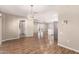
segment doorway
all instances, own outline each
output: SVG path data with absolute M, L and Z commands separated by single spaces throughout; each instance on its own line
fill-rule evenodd
M 44 22 L 38 22 L 34 24 L 37 25 L 35 29 L 37 29 L 36 33 L 37 37 L 37 39 L 44 40 L 48 43 L 46 44 L 53 44 L 51 43 L 56 44 L 58 43 L 58 26 L 57 28 L 58 21 L 55 21 L 53 22 L 48 23 Z
M 27 21 L 23 20 L 20 20 L 19 25 L 20 33 L 19 37 L 20 35 L 20 38 L 24 38 L 25 36 L 25 24 L 26 26 L 25 22 Z

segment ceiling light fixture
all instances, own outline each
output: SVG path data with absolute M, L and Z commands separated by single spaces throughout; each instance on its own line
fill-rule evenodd
M 34 8 L 33 10 L 34 6 L 35 5 L 30 5 L 31 7 L 31 18 L 34 19 Z

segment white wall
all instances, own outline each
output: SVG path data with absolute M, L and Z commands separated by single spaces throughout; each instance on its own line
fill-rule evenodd
M 13 15 L 7 14 L 4 13 L 2 17 L 2 30 L 3 28 L 2 33 L 2 41 L 4 41 L 14 39 L 18 39 L 20 36 L 20 31 L 19 24 L 20 20 L 26 20 L 25 27 L 25 31 L 26 37 L 32 37 L 34 32 L 33 27 L 33 21 L 26 18 Z
M 19 18 L 15 16 L 6 14 L 3 14 L 3 20 L 2 18 L 3 22 L 3 40 L 15 39 L 18 38 L 19 32 Z
M 19 21 L 25 19 L 25 18 L 12 15 L 7 14 L 3 14 L 2 19 L 2 30 L 3 28 L 2 33 L 2 40 L 4 41 L 14 39 L 18 39 L 20 34 L 19 29 Z
M 58 27 L 59 25 L 58 32 L 58 44 L 64 47 L 71 49 L 75 51 L 78 51 L 79 53 L 79 14 L 77 14 L 71 13 L 73 14 L 69 13 L 65 13 L 67 14 L 60 14 L 59 17 L 59 23 Z M 64 23 L 64 20 L 68 20 L 68 24 Z
M 27 19 L 25 23 L 25 36 L 28 37 L 33 37 L 34 31 L 34 24 L 33 20 L 31 20 Z
M 58 21 L 58 13 L 51 11 L 47 11 L 49 12 L 35 14 L 35 19 L 36 19 L 41 22 L 49 22 L 49 23 L 54 21 Z
M 2 38 L 2 17 L 0 15 L 0 44 L 1 46 Z

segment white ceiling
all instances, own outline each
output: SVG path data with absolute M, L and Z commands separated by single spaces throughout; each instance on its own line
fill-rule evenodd
M 26 16 L 31 13 L 31 6 L 29 5 L 0 5 L 0 11 L 1 11 L 5 13 L 14 14 L 15 15 Z M 45 12 L 51 8 L 51 6 L 43 6 L 39 5 L 41 6 L 37 5 L 33 7 L 33 11 L 36 13 L 41 13 Z
M 33 10 L 34 12 L 38 13 L 42 13 L 50 11 L 60 13 L 79 13 L 79 6 L 73 6 L 75 5 L 71 6 L 67 6 L 61 5 L 63 6 L 59 5 L 34 5 Z M 29 5 L 0 5 L 0 11 L 6 13 L 20 16 L 26 16 L 32 12 L 30 12 L 31 10 L 31 6 Z

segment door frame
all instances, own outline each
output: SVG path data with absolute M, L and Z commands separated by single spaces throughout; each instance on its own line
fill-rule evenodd
M 2 43 L 2 17 L 0 15 L 0 46 Z

